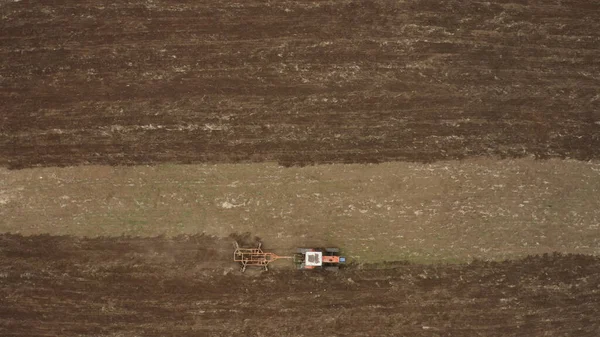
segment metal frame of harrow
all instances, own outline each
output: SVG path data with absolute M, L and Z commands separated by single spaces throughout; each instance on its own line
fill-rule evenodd
M 235 242 L 235 249 L 233 258 L 235 262 L 239 262 L 242 266 L 241 272 L 245 272 L 247 266 L 255 266 L 262 267 L 266 270 L 268 270 L 268 264 L 278 259 L 291 259 L 293 256 L 280 256 L 273 253 L 263 252 L 261 248 L 262 244 L 263 243 L 259 243 L 257 248 L 241 248 L 237 242 Z

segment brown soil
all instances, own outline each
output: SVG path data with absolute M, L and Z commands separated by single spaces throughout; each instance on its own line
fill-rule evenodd
M 277 162 L 284 165 L 461 159 L 474 156 L 599 159 L 600 153 L 600 7 L 592 1 L 356 1 L 185 1 L 135 0 L 110 4 L 93 0 L 38 2 L 0 0 L 0 166 L 12 168 L 101 164 Z M 251 271 L 242 275 L 231 261 L 232 240 L 205 236 L 90 238 L 45 235 L 27 236 L 0 234 L 0 336 L 600 336 L 600 257 L 552 254 L 509 261 L 446 265 L 403 264 L 354 265 L 336 274 L 298 272 L 280 260 L 269 273 Z M 253 181 L 206 171 L 208 183 L 196 174 L 163 178 L 163 191 L 136 174 L 92 166 L 89 178 L 25 170 L 21 176 L 0 172 L 0 230 L 65 233 L 161 231 L 159 219 L 181 232 L 198 232 L 210 225 L 217 231 L 261 228 L 253 221 L 262 221 L 277 254 L 290 252 L 294 240 L 317 240 L 303 232 L 335 228 L 317 236 L 321 240 L 357 239 L 367 262 L 379 258 L 370 245 L 392 252 L 424 246 L 420 256 L 464 258 L 473 249 L 486 256 L 546 251 L 557 246 L 569 251 L 597 252 L 596 189 L 597 166 L 591 163 L 581 177 L 517 168 L 513 171 L 523 178 L 506 178 L 483 166 L 472 169 L 459 163 L 454 168 L 418 166 L 435 173 L 400 177 L 392 184 L 356 169 L 347 181 L 333 169 L 321 179 L 321 168 L 281 182 L 291 190 L 269 186 L 278 173 L 268 166 L 260 177 L 270 194 L 260 199 Z M 317 211 L 342 219 L 339 226 L 292 224 Z M 171 218 L 170 203 L 197 210 Z M 298 189 L 305 179 L 325 190 Z M 399 234 L 394 240 L 378 215 Z M 447 242 L 461 251 L 441 251 Z M 413 239 L 412 246 L 393 243 Z M 267 201 L 288 202 L 285 208 Z M 422 195 L 417 203 L 406 196 Z
M 338 162 L 377 162 L 393 160 L 429 161 L 487 155 L 506 157 L 533 155 L 540 157 L 600 158 L 600 6 L 592 1 L 386 1 L 245 1 L 238 3 L 219 1 L 130 1 L 112 4 L 87 0 L 42 2 L 0 1 L 0 105 L 0 165 L 11 168 L 98 163 L 109 164 L 275 161 L 285 165 Z
M 6 336 L 370 336 L 597 336 L 600 331 L 600 259 L 581 255 L 549 255 L 504 262 L 478 262 L 460 265 L 429 265 L 393 264 L 350 267 L 336 274 L 317 272 L 306 273 L 286 268 L 264 273 L 259 272 L 240 274 L 231 261 L 231 240 L 192 236 L 173 238 L 114 238 L 78 239 L 71 237 L 1 235 L 0 243 L 0 335 Z M 287 264 L 278 260 L 279 266 Z
M 529 158 L 507 160 L 473 159 L 422 164 L 398 162 L 373 165 L 341 164 L 286 168 L 270 163 L 201 165 L 166 165 L 123 167 L 94 166 L 13 170 L 0 169 L 0 231 L 30 235 L 41 234 L 85 236 L 172 236 L 202 233 L 222 237 L 232 232 L 253 232 L 274 247 L 288 249 L 298 245 L 339 246 L 351 257 L 364 262 L 407 259 L 416 262 L 465 262 L 474 258 L 500 260 L 553 252 L 600 255 L 600 200 L 597 196 L 600 189 L 600 163 L 553 159 L 541 161 Z

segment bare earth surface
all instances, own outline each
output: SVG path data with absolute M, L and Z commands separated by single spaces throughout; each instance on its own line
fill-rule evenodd
M 592 336 L 600 335 L 600 7 L 595 0 L 402 1 L 163 1 L 159 0 L 0 1 L 0 234 L 0 288 L 0 336 L 128 336 Z M 231 261 L 233 232 L 260 236 L 269 250 L 286 255 L 298 246 L 337 245 L 356 263 L 336 274 L 301 273 L 280 260 L 270 273 L 239 273 Z
M 600 158 L 600 4 L 592 0 L 550 1 L 336 1 L 145 1 L 109 2 L 84 0 L 80 1 L 0 1 L 0 165 L 12 168 L 84 164 L 132 164 L 166 162 L 188 163 L 211 162 L 272 161 L 287 165 L 338 162 L 351 163 L 405 160 L 425 162 L 485 155 L 506 157 L 527 156 L 587 159 Z
M 240 274 L 230 262 L 231 240 L 218 240 L 201 236 L 181 237 L 172 239 L 150 238 L 139 239 L 115 238 L 80 239 L 69 237 L 1 235 L 0 240 L 0 335 L 6 336 L 354 336 L 597 336 L 600 332 L 600 258 L 580 256 L 546 256 L 506 262 L 479 262 L 457 265 L 393 265 L 383 269 L 367 266 L 347 269 L 338 273 L 305 273 L 283 268 L 266 274 L 254 273 Z
M 473 258 L 502 259 L 551 252 L 600 254 L 600 162 L 520 159 L 512 160 L 472 159 L 431 164 L 389 163 L 373 165 L 326 165 L 298 168 L 284 168 L 274 164 L 222 165 L 162 165 L 147 167 L 117 167 L 97 166 L 11 170 L 0 170 L 0 231 L 27 234 L 45 233 L 82 236 L 106 236 L 125 235 L 148 236 L 204 233 L 224 237 L 233 232 L 252 232 L 273 247 L 288 250 L 305 245 L 340 245 L 350 257 L 361 261 L 404 260 L 419 262 L 446 261 L 469 261 Z

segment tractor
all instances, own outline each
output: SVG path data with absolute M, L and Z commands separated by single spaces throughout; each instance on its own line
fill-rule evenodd
M 339 252 L 339 248 L 297 248 L 296 254 L 292 258 L 298 269 L 302 270 L 315 269 L 323 269 L 329 271 L 339 271 L 340 265 L 345 263 L 345 257 L 340 256 Z
M 293 256 L 280 256 L 273 253 L 262 251 L 262 242 L 255 248 L 243 248 L 235 241 L 233 258 L 234 262 L 240 263 L 242 273 L 246 270 L 247 266 L 251 266 L 264 268 L 264 270 L 268 270 L 268 264 L 279 259 L 291 259 L 299 270 L 322 269 L 330 271 L 338 271 L 341 264 L 345 263 L 345 258 L 339 255 L 339 248 L 298 248 L 296 252 Z

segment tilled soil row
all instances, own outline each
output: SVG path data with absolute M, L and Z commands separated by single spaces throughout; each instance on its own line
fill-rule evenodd
M 109 5 L 87 0 L 74 2 L 2 2 L 0 38 L 0 166 L 14 168 L 92 164 L 132 165 L 153 163 L 252 162 L 274 161 L 284 165 L 402 161 L 428 162 L 477 156 L 600 159 L 600 108 L 599 83 L 600 9 L 591 1 L 529 2 L 427 1 L 292 1 L 235 3 L 219 1 L 131 1 Z
M 351 266 L 338 273 L 304 272 L 288 269 L 241 274 L 230 260 L 231 240 L 200 236 L 185 236 L 174 238 L 105 238 L 85 239 L 70 237 L 36 236 L 25 237 L 7 234 L 0 237 L 0 333 L 4 336 L 240 336 L 376 336 L 541 336 L 596 336 L 600 331 L 600 258 L 580 255 L 546 255 L 505 262 L 476 262 L 457 265 L 418 265 L 399 262 L 376 265 Z

